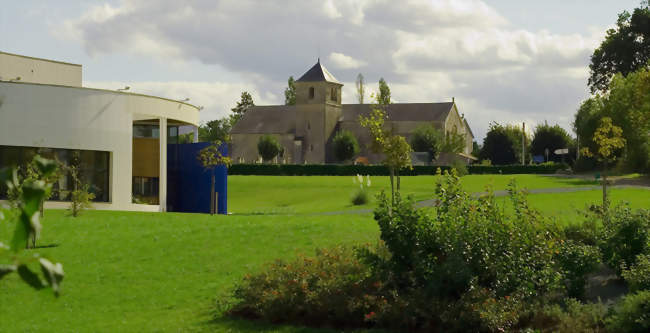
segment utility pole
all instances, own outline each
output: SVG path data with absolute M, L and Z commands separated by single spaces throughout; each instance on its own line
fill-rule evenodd
M 522 122 L 522 150 L 521 161 L 522 165 L 525 165 L 525 143 L 526 139 L 525 132 L 525 122 Z

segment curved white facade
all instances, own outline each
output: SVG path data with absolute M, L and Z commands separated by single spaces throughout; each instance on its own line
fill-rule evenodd
M 0 146 L 20 146 L 90 150 L 110 152 L 109 193 L 109 202 L 93 204 L 100 209 L 135 210 L 164 210 L 166 193 L 166 131 L 160 131 L 160 205 L 139 205 L 131 203 L 132 179 L 133 122 L 140 120 L 158 120 L 162 128 L 166 128 L 168 120 L 196 126 L 199 120 L 199 108 L 189 104 L 157 97 L 106 90 L 43 84 L 0 81 Z M 57 202 L 48 202 L 46 207 L 62 207 L 68 204 Z

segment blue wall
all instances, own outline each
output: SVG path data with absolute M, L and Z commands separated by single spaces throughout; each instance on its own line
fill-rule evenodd
M 169 144 L 167 152 L 167 175 L 168 179 L 167 192 L 167 210 L 171 212 L 187 212 L 210 213 L 210 205 L 211 173 L 215 173 L 215 190 L 217 194 L 217 214 L 227 214 L 227 167 L 219 166 L 212 171 L 202 167 L 197 157 L 200 150 L 211 144 L 203 141 L 202 143 L 180 144 Z M 227 145 L 223 144 L 220 148 L 222 154 L 227 155 Z

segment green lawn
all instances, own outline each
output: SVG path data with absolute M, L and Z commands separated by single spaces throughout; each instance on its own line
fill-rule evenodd
M 216 316 L 215 300 L 225 300 L 232 287 L 244 274 L 255 271 L 277 258 L 291 259 L 299 253 L 312 254 L 315 248 L 341 244 L 375 243 L 378 237 L 378 229 L 370 214 L 321 215 L 242 214 L 274 209 L 278 203 L 293 198 L 298 202 L 289 206 L 297 212 L 304 213 L 349 209 L 347 199 L 353 187 L 351 177 L 261 177 L 243 176 L 230 178 L 230 210 L 241 214 L 227 216 L 169 213 L 143 213 L 88 211 L 78 218 L 67 217 L 64 211 L 46 211 L 42 238 L 37 243 L 45 248 L 36 249 L 63 263 L 66 274 L 61 297 L 56 300 L 49 291 L 36 292 L 19 282 L 17 276 L 12 275 L 0 280 L 0 323 L 3 332 L 41 331 L 45 332 L 90 331 L 114 332 L 173 331 L 263 332 L 324 332 L 328 331 L 282 326 L 274 326 Z M 577 217 L 576 209 L 600 200 L 600 191 L 586 191 L 573 193 L 529 195 L 533 205 L 561 219 Z M 585 184 L 566 179 L 519 175 L 521 185 L 531 188 L 580 186 Z M 628 200 L 635 207 L 650 207 L 650 190 L 634 189 L 616 189 L 612 191 L 613 201 Z M 430 197 L 434 177 L 403 177 L 404 191 L 414 193 L 422 199 Z M 492 181 L 497 189 L 503 189 L 510 176 L 469 176 L 462 179 L 470 191 L 481 191 L 485 182 Z M 0 242 L 10 237 L 11 225 L 4 223 L 0 225 Z M 376 176 L 373 180 L 375 189 L 386 180 Z
M 364 206 L 354 206 L 350 203 L 350 199 L 357 189 L 352 176 L 305 176 L 301 177 L 285 176 L 230 176 L 228 184 L 228 211 L 237 214 L 293 214 L 364 209 L 369 209 L 374 206 L 372 202 Z M 469 192 L 483 192 L 487 184 L 492 184 L 495 190 L 503 190 L 511 179 L 515 178 L 520 186 L 528 189 L 565 187 L 592 186 L 598 183 L 577 179 L 530 175 L 469 175 L 462 178 L 463 185 Z M 416 200 L 432 199 L 436 176 L 409 176 L 401 178 L 402 194 L 414 196 Z M 390 184 L 389 177 L 378 177 L 371 177 L 371 198 L 382 189 L 390 191 Z

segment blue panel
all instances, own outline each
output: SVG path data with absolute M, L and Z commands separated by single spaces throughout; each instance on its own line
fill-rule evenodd
M 217 210 L 218 214 L 227 214 L 227 169 L 224 165 L 208 171 L 202 167 L 197 157 L 200 150 L 210 145 L 210 143 L 177 144 L 169 144 L 167 153 L 168 173 L 167 200 L 167 210 L 173 212 L 187 212 L 210 213 L 210 206 L 211 174 L 215 173 L 215 190 L 218 194 Z M 222 154 L 227 155 L 227 145 L 223 144 L 220 148 Z

